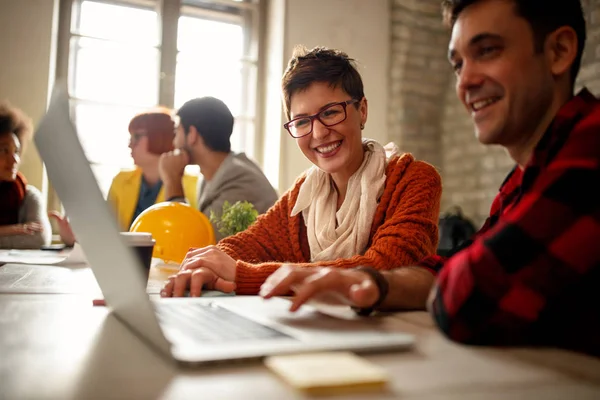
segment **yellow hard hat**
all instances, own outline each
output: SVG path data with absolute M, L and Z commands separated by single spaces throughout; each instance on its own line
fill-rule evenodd
M 153 252 L 153 256 L 167 262 L 171 261 L 181 263 L 191 247 L 203 247 L 215 244 L 215 237 L 213 228 L 208 218 L 200 211 L 186 204 L 175 202 L 161 202 L 146 209 L 134 220 L 130 228 L 130 232 L 149 232 L 156 241 Z

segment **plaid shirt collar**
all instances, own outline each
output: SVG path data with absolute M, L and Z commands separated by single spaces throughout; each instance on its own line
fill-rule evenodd
M 499 189 L 501 197 L 507 200 L 517 194 L 516 192 L 526 191 L 533 183 L 543 168 L 551 162 L 562 147 L 576 124 L 591 111 L 598 102 L 597 98 L 586 88 L 582 88 L 580 92 L 561 107 L 540 141 L 535 148 L 530 160 L 523 171 L 516 165 L 507 176 Z

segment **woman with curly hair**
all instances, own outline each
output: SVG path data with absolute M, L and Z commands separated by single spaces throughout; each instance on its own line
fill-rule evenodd
M 51 227 L 45 211 L 46 207 L 39 190 L 33 186 L 28 184 L 26 178 L 18 171 L 25 146 L 32 137 L 32 125 L 30 119 L 20 110 L 11 106 L 8 102 L 0 102 L 0 248 L 33 249 L 49 244 L 51 237 Z

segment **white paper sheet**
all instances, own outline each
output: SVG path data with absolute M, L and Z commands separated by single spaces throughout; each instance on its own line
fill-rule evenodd
M 54 251 L 40 250 L 0 250 L 0 263 L 12 263 L 36 265 L 62 265 L 85 264 L 87 263 L 84 252 L 79 244 L 77 244 L 71 249 L 67 249 L 58 252 Z

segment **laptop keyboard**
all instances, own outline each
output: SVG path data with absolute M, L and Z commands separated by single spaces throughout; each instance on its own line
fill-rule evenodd
M 205 303 L 157 302 L 155 306 L 160 324 L 171 328 L 175 327 L 187 336 L 207 342 L 217 342 L 280 338 L 289 338 L 289 336 L 269 327 L 253 321 L 219 306 Z

